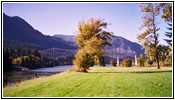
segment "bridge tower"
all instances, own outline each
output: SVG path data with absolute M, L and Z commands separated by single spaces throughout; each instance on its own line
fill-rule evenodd
M 135 55 L 135 66 L 137 66 L 137 55 Z
M 120 66 L 119 57 L 117 55 L 117 66 Z

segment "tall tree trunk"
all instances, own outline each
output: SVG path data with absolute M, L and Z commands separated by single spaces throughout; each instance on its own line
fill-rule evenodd
M 152 7 L 151 11 L 152 9 L 152 15 L 153 27 L 154 41 L 154 47 L 156 52 L 154 53 L 156 53 L 155 57 L 157 65 L 157 69 L 160 69 L 159 60 L 159 59 L 158 55 L 159 57 L 158 52 L 158 38 L 156 34 L 156 30 L 155 19 L 154 12 L 154 8 Z
M 157 53 L 156 56 L 157 69 L 160 69 L 159 58 Z

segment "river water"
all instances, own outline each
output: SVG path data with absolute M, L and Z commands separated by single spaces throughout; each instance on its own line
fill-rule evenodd
M 49 67 L 34 69 L 26 71 L 18 71 L 10 72 L 6 73 L 3 77 L 4 80 L 5 78 L 4 82 L 5 81 L 8 87 L 9 86 L 15 85 L 24 81 L 33 79 L 41 77 L 53 75 L 58 73 L 66 71 L 72 68 L 74 66 L 72 65 L 64 65 L 66 66 L 61 66 Z
M 68 70 L 72 68 L 73 68 L 74 65 L 63 65 L 65 66 L 61 66 L 49 67 L 41 68 L 30 70 L 30 72 L 54 72 L 52 73 L 57 72 L 63 72 Z
M 26 71 L 18 71 L 6 73 L 3 77 L 3 81 L 5 79 L 7 86 L 10 86 L 18 84 L 24 81 L 34 79 L 36 78 L 48 76 L 60 73 L 60 72 L 64 72 L 72 68 L 73 68 L 74 65 L 65 65 L 63 66 L 48 67 L 42 68 L 34 69 Z M 106 67 L 108 67 L 111 65 L 107 64 L 106 63 Z M 94 67 L 97 67 L 97 65 L 94 65 Z

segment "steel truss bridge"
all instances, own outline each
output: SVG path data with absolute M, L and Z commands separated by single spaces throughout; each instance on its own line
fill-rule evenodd
M 45 57 L 51 58 L 53 59 L 60 58 L 66 56 L 73 56 L 77 53 L 78 49 L 65 49 L 55 48 L 52 48 L 48 49 L 39 51 L 42 56 Z M 119 48 L 116 48 L 112 49 L 105 49 L 106 51 L 105 57 L 106 56 L 114 58 L 118 58 L 117 57 L 121 58 L 130 57 L 134 57 L 136 54 L 136 52 L 132 50 L 128 50 Z

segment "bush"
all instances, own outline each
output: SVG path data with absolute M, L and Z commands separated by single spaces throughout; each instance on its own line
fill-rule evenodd
M 148 63 L 147 62 L 146 67 L 152 67 L 152 65 Z
M 164 67 L 171 67 L 172 65 L 171 61 L 170 60 L 166 60 L 162 62 L 161 61 L 161 66 Z
M 148 58 L 145 62 L 145 66 L 148 67 L 152 67 L 152 65 L 154 61 L 152 59 L 152 61 L 149 59 Z
M 110 64 L 111 64 L 113 68 L 114 66 L 115 68 L 116 64 L 113 59 L 112 61 L 111 59 Z
M 131 67 L 132 65 L 132 61 L 129 59 L 124 59 L 121 64 L 123 68 L 124 67 Z
M 140 58 L 138 58 L 137 62 L 138 62 L 137 66 L 140 67 L 144 67 L 145 65 L 145 58 L 143 54 L 140 54 Z

